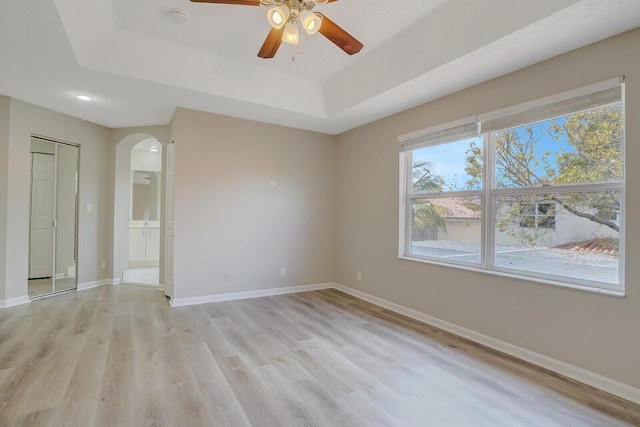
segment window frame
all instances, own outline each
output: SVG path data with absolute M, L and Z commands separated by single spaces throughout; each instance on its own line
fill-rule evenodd
M 418 139 L 423 136 L 449 130 L 471 122 L 469 118 L 456 121 L 400 136 L 401 149 L 400 156 L 400 199 L 399 258 L 403 259 L 459 268 L 486 273 L 617 296 L 624 296 L 626 287 L 625 283 L 626 181 L 626 112 L 624 78 L 620 77 L 593 85 L 495 111 L 474 118 L 478 126 L 478 136 L 482 137 L 483 157 L 483 184 L 481 190 L 428 192 L 414 193 L 412 183 L 413 153 L 417 148 L 407 149 L 406 141 Z M 566 184 L 535 187 L 496 187 L 496 134 L 503 129 L 482 129 L 481 123 L 487 120 L 504 117 L 516 113 L 595 93 L 602 90 L 614 88 L 620 86 L 620 100 L 589 107 L 588 110 L 620 102 L 623 106 L 622 117 L 623 134 L 622 147 L 623 164 L 622 181 L 599 183 Z M 620 209 L 616 212 L 619 229 L 618 238 L 618 283 L 610 283 L 504 267 L 495 265 L 495 243 L 496 239 L 495 220 L 495 209 L 498 198 L 502 196 L 512 196 L 575 193 L 593 193 L 605 191 L 620 193 Z M 412 253 L 412 202 L 417 199 L 455 198 L 457 197 L 479 197 L 481 206 L 480 217 L 481 234 L 480 249 L 480 263 L 464 262 L 451 259 Z M 420 148 L 434 146 L 468 138 L 462 137 L 458 139 L 423 144 Z M 554 211 L 554 223 L 557 228 L 558 205 Z M 559 117 L 587 110 L 577 110 L 554 117 Z M 536 123 L 532 121 L 520 123 L 518 127 Z M 552 114 L 540 121 L 552 120 Z

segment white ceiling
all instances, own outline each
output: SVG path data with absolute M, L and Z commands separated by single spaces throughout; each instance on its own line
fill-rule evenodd
M 297 47 L 283 44 L 273 60 L 259 59 L 256 55 L 269 30 L 264 7 L 195 3 L 185 0 L 0 0 L 0 93 L 110 127 L 168 124 L 176 106 L 335 134 L 605 38 L 640 26 L 640 0 L 390 0 L 343 0 L 315 7 L 365 44 L 362 52 L 350 57 L 320 35 L 301 34 L 302 44 Z M 172 21 L 167 12 L 172 8 L 182 8 L 190 17 L 184 25 Z M 95 100 L 85 104 L 74 98 L 77 93 L 91 94 Z

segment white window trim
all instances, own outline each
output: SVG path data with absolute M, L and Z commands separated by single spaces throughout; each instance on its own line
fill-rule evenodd
M 402 135 L 398 137 L 401 147 L 400 157 L 399 244 L 399 259 L 451 267 L 490 274 L 615 296 L 625 296 L 626 289 L 624 256 L 625 252 L 626 192 L 626 138 L 623 139 L 623 182 L 588 184 L 578 184 L 525 188 L 495 188 L 495 131 L 488 131 L 482 134 L 485 175 L 484 187 L 480 190 L 430 193 L 412 193 L 410 188 L 412 180 L 411 173 L 412 151 L 401 145 L 430 133 L 438 132 L 451 128 L 470 124 L 475 120 L 480 130 L 480 123 L 507 115 L 620 86 L 622 103 L 625 102 L 624 76 L 609 80 L 559 94 L 520 104 L 473 117 L 458 120 Z M 495 231 L 494 223 L 495 215 L 495 198 L 502 195 L 512 195 L 581 192 L 598 192 L 601 191 L 620 191 L 619 238 L 619 260 L 618 271 L 619 283 L 615 284 L 527 271 L 498 267 L 494 265 Z M 449 259 L 445 261 L 440 258 L 411 253 L 411 217 L 412 201 L 416 199 L 435 198 L 470 197 L 480 197 L 483 217 L 481 223 L 481 256 L 480 263 L 461 262 Z M 626 107 L 623 111 L 623 126 L 626 130 Z
M 553 201 L 537 201 L 529 203 L 533 206 L 532 210 L 533 214 L 523 215 L 523 217 L 533 218 L 533 226 L 522 225 L 522 219 L 518 225 L 521 228 L 532 228 L 536 230 L 542 229 L 555 230 L 556 228 L 556 218 L 557 220 L 556 208 L 557 202 Z M 549 217 L 553 217 L 554 224 L 553 228 L 545 227 L 540 227 L 539 222 L 539 218 L 547 218 Z M 540 212 L 540 205 L 546 205 L 553 206 L 554 211 L 552 215 L 547 214 L 541 215 Z

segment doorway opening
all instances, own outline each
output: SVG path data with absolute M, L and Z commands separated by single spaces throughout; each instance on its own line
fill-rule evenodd
M 133 147 L 130 154 L 129 229 L 129 250 L 128 267 L 126 282 L 154 286 L 159 286 L 159 277 L 161 229 L 161 213 L 162 209 L 161 198 L 162 152 L 162 144 L 156 139 L 152 137 L 142 140 Z

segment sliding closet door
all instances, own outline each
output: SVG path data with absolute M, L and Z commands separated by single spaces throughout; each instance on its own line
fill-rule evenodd
M 45 294 L 53 292 L 53 271 L 54 219 L 55 177 L 55 148 L 52 144 L 37 152 L 32 152 L 32 174 L 30 233 L 29 295 Z
M 31 141 L 32 162 L 31 181 L 31 203 L 29 249 L 29 272 L 28 293 L 31 298 L 76 288 L 77 230 L 77 204 L 79 147 L 56 142 L 41 138 L 33 137 Z
M 76 224 L 77 202 L 77 191 L 78 147 L 62 144 L 57 144 L 56 160 L 57 164 L 56 195 L 55 260 L 54 291 L 57 292 L 76 288 Z

